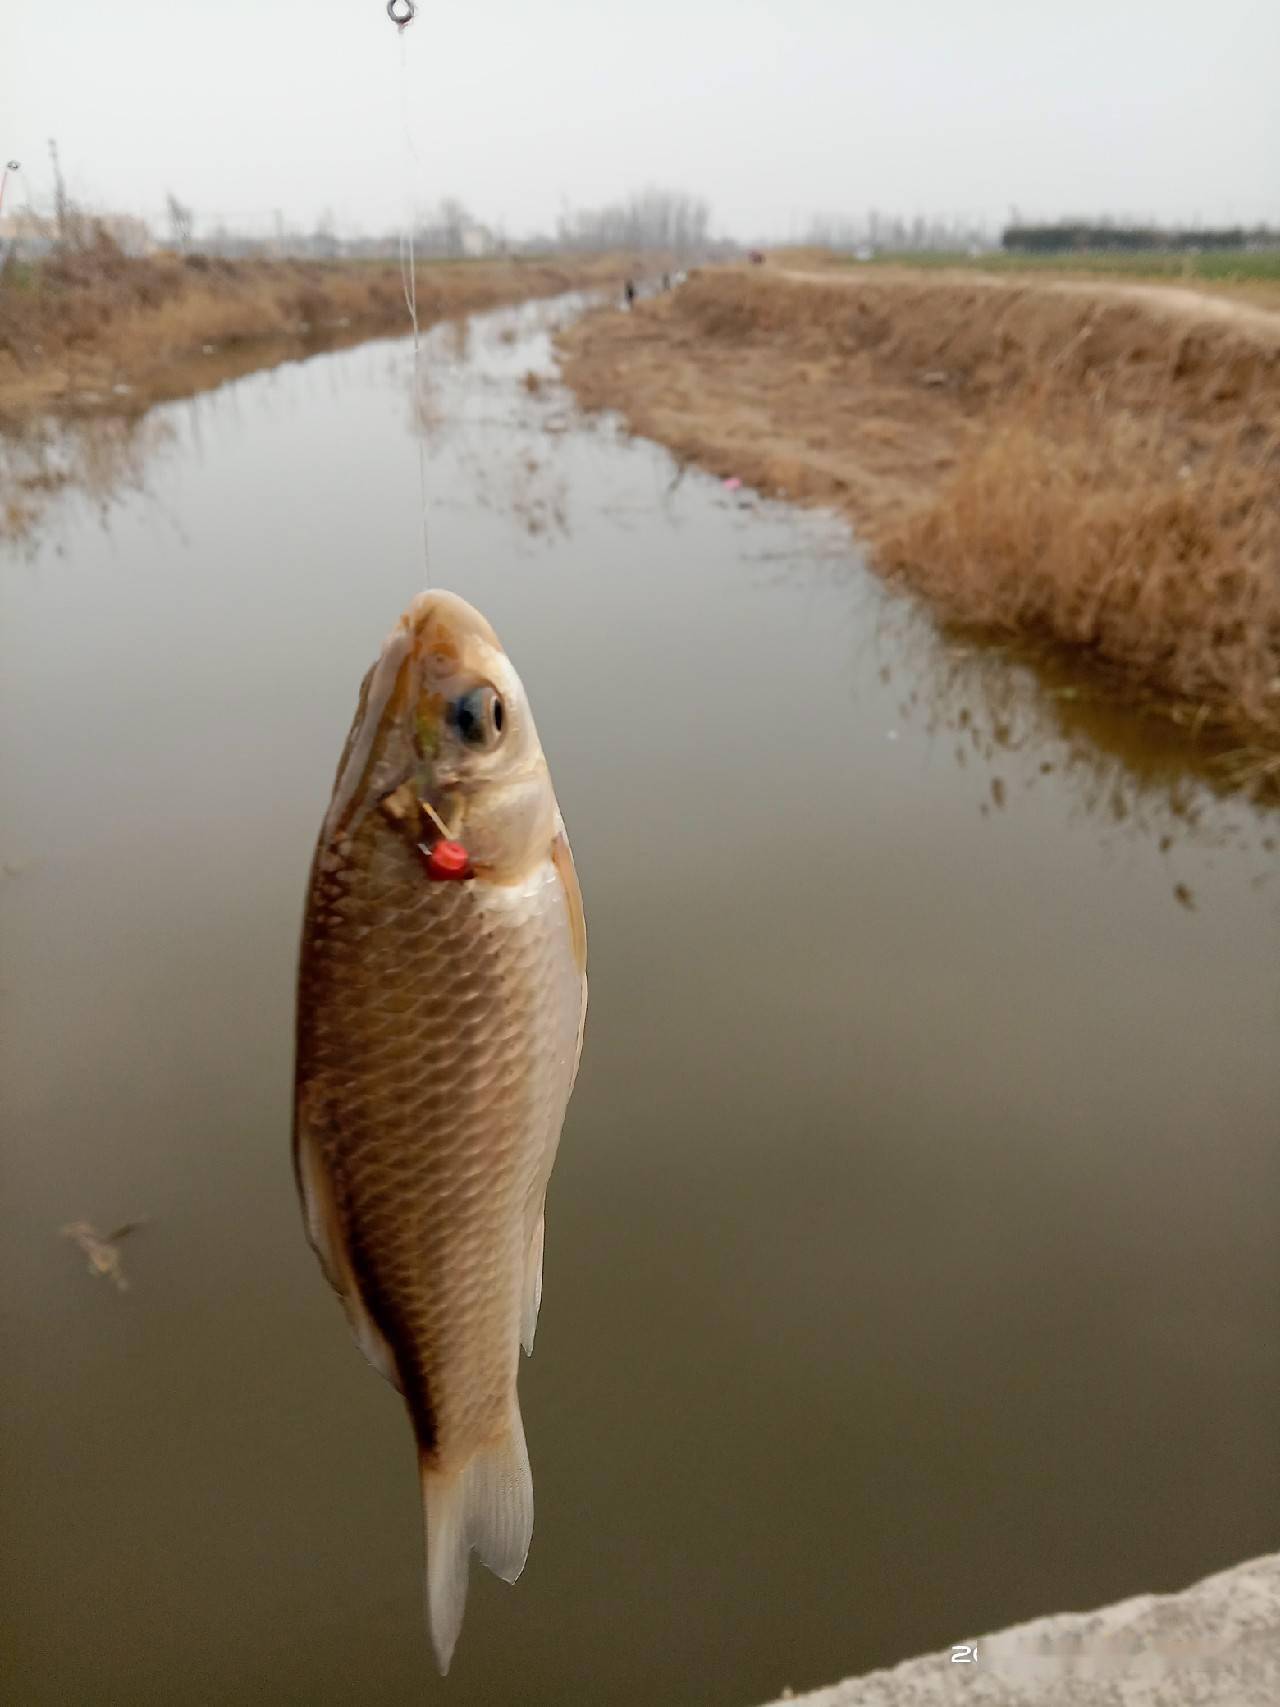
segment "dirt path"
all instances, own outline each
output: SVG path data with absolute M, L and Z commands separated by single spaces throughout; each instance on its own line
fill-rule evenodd
M 1007 291 L 1039 290 L 1054 294 L 1112 302 L 1129 302 L 1174 319 L 1223 323 L 1272 344 L 1280 344 L 1280 311 L 1232 295 L 1214 293 L 1194 285 L 1122 282 L 1096 278 L 1043 278 L 1030 274 L 1002 276 L 962 269 L 944 268 L 924 276 L 919 270 L 886 267 L 860 273 L 849 269 L 811 270 L 779 269 L 773 276 L 824 286 L 854 286 L 928 278 L 944 282 Z

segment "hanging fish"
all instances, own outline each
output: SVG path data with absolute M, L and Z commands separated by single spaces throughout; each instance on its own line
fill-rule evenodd
M 430 590 L 413 601 L 365 678 L 313 863 L 304 924 L 299 975 L 294 1163 L 309 1238 L 367 1359 L 402 1393 L 417 1439 L 426 1535 L 427 1612 L 440 1671 L 447 1671 L 462 1619 L 471 1549 L 500 1577 L 514 1582 L 525 1563 L 533 1521 L 532 1480 L 517 1395 L 519 1347 L 531 1352 L 541 1292 L 545 1195 L 581 1050 L 586 1001 L 584 916 L 569 844 L 523 686 L 487 620 L 455 594 Z

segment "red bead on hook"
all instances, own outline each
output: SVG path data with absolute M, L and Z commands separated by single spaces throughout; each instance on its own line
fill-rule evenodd
M 442 838 L 429 847 L 419 843 L 419 851 L 424 857 L 427 876 L 435 881 L 464 881 L 472 878 L 474 873 L 467 851 L 463 845 L 455 841 Z

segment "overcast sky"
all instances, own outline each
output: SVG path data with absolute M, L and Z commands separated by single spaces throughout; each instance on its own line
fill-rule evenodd
M 999 223 L 1014 205 L 1025 215 L 1107 211 L 1177 220 L 1280 220 L 1280 0 L 625 0 L 422 0 L 402 43 L 413 160 L 402 124 L 401 41 L 378 0 L 1 0 L 0 155 L 23 160 L 17 197 L 47 203 L 51 187 L 46 138 L 57 136 L 71 191 L 99 208 L 158 215 L 169 187 L 194 207 L 200 222 L 269 225 L 274 208 L 306 226 L 331 207 L 340 230 L 376 232 L 398 224 L 407 206 L 456 193 L 485 221 L 504 223 L 513 236 L 551 227 L 563 205 L 591 206 L 650 183 L 696 191 L 712 203 L 714 229 L 735 236 L 790 234 L 816 212 L 968 215 Z

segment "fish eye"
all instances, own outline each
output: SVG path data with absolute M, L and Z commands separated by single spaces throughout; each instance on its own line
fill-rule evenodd
M 467 745 L 478 750 L 490 749 L 496 746 L 502 735 L 505 724 L 505 709 L 502 699 L 491 686 L 486 685 L 471 690 L 455 701 L 450 708 L 450 720 L 462 741 Z

